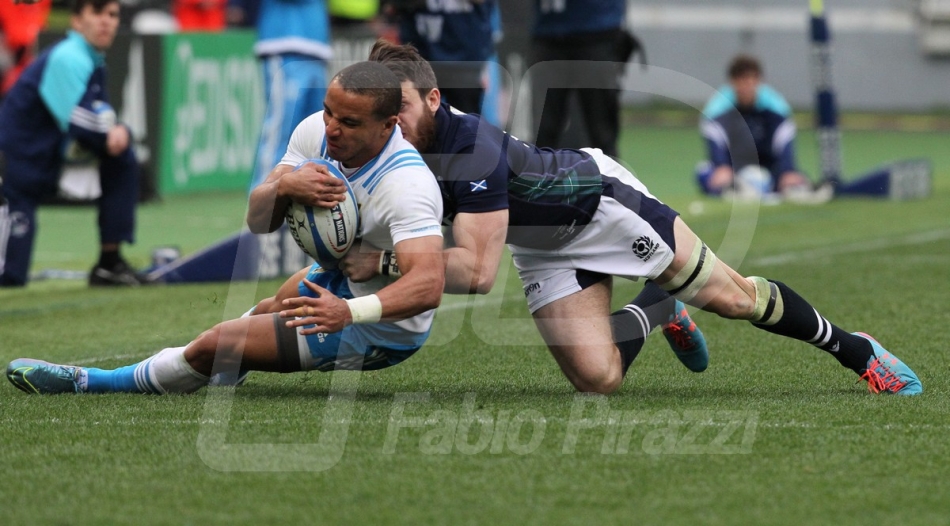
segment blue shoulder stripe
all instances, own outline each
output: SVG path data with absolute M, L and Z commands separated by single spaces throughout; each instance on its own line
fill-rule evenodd
M 378 173 L 372 180 L 366 182 L 372 182 L 371 186 L 367 189 L 368 193 L 372 193 L 378 185 L 383 180 L 383 176 L 399 168 L 406 167 L 417 166 L 426 167 L 426 164 L 420 160 L 407 159 L 390 167 L 389 169 L 384 172 Z
M 421 160 L 421 157 L 416 150 L 412 149 L 403 149 L 393 154 L 379 169 L 381 171 L 386 170 L 387 166 L 395 161 L 395 160 L 407 157 L 408 156 L 413 156 Z
M 373 168 L 379 160 L 382 153 L 386 151 L 386 150 L 393 140 L 396 135 L 397 128 L 394 127 L 393 131 L 387 141 L 380 153 L 376 155 L 373 159 L 354 173 L 349 179 L 351 183 L 352 183 L 373 169 Z
M 704 108 L 703 113 L 707 119 L 713 120 L 732 110 L 735 106 L 736 102 L 736 96 L 734 91 L 731 86 L 724 85 L 712 96 Z
M 40 82 L 39 91 L 41 98 L 56 120 L 61 130 L 65 132 L 68 128 L 70 116 L 73 110 L 80 101 L 88 88 L 88 82 L 95 68 L 95 61 L 86 48 L 87 44 L 81 36 L 77 39 L 71 34 L 69 38 L 56 45 L 50 53 Z
M 388 159 L 371 175 L 363 183 L 364 188 L 367 188 L 371 185 L 380 177 L 389 171 L 394 164 L 408 160 L 415 160 L 422 161 L 421 157 L 414 149 L 406 149 L 397 152 Z
M 756 106 L 758 109 L 771 111 L 781 116 L 786 117 L 791 116 L 791 110 L 789 105 L 782 95 L 769 85 L 761 84 L 757 90 L 756 99 Z

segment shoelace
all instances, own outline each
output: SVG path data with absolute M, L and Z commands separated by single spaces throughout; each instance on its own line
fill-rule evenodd
M 867 381 L 869 390 L 876 394 L 883 392 L 887 392 L 896 393 L 906 385 L 906 382 L 901 381 L 900 378 L 875 357 L 865 372 L 861 375 L 860 379 Z M 879 371 L 879 369 L 883 371 L 883 376 Z
M 682 327 L 681 323 L 682 319 L 678 317 L 663 328 L 664 334 L 670 335 L 674 340 L 677 346 L 684 350 L 690 349 L 693 345 L 692 339 L 688 331 Z

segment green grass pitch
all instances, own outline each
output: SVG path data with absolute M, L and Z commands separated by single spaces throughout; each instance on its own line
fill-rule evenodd
M 869 395 L 856 376 L 819 350 L 701 312 L 695 315 L 711 344 L 711 368 L 701 375 L 688 372 L 675 359 L 661 336 L 652 336 L 618 394 L 605 398 L 576 396 L 537 337 L 512 266 L 505 263 L 495 292 L 482 298 L 446 297 L 429 344 L 406 364 L 384 371 L 355 374 L 252 375 L 243 388 L 206 390 L 190 396 L 26 396 L 9 385 L 0 386 L 0 439 L 3 469 L 0 486 L 0 524 L 632 524 L 947 524 L 950 516 L 950 395 L 944 331 L 950 324 L 950 158 L 947 134 L 846 132 L 843 142 L 848 174 L 895 158 L 930 156 L 936 167 L 934 196 L 920 201 L 839 200 L 820 207 L 774 206 L 755 210 L 698 198 L 690 175 L 702 145 L 694 129 L 630 129 L 625 132 L 624 159 L 659 197 L 674 206 L 722 258 L 746 273 L 777 278 L 793 286 L 828 318 L 847 329 L 869 331 L 917 371 L 926 393 L 913 399 Z M 90 290 L 78 281 L 37 281 L 24 290 L 0 292 L 0 363 L 23 356 L 109 368 L 135 362 L 166 346 L 184 345 L 202 330 L 244 311 L 255 299 L 269 295 L 279 283 L 186 285 L 128 290 Z M 127 253 L 135 264 L 144 265 L 153 246 L 179 245 L 186 254 L 240 228 L 245 204 L 243 194 L 174 197 L 140 209 L 139 243 Z M 95 256 L 94 211 L 83 208 L 44 208 L 34 268 L 89 269 Z M 800 160 L 806 170 L 816 166 L 812 137 L 802 134 Z M 614 300 L 618 306 L 635 295 L 640 285 L 618 280 Z

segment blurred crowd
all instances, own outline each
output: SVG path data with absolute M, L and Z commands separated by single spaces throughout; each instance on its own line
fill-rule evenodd
M 269 57 L 282 56 L 284 61 L 306 59 L 324 61 L 331 59 L 331 34 L 342 32 L 382 38 L 396 43 L 411 43 L 433 64 L 444 99 L 461 111 L 484 114 L 491 121 L 499 121 L 492 114 L 497 109 L 483 105 L 485 90 L 493 81 L 489 70 L 502 37 L 501 6 L 497 0 L 121 0 L 120 33 L 224 32 L 233 29 L 256 30 L 259 40 L 254 51 L 267 69 Z M 530 65 L 541 61 L 560 60 L 627 61 L 640 44 L 625 29 L 626 0 L 563 1 L 533 0 L 533 19 L 516 22 L 529 31 L 531 48 L 522 50 Z M 37 39 L 52 10 L 67 13 L 71 0 L 0 0 L 0 71 L 3 95 L 37 52 Z M 581 103 L 589 144 L 615 156 L 619 122 L 619 69 L 585 71 L 584 78 L 596 78 L 604 90 L 576 89 L 574 97 Z M 573 146 L 560 137 L 569 114 L 564 108 L 569 89 L 558 89 L 534 97 L 533 119 L 539 132 L 537 142 L 543 146 Z M 281 80 L 270 77 L 264 69 L 267 86 Z M 541 117 L 545 99 L 551 108 Z M 552 77 L 548 82 L 567 82 L 559 77 Z

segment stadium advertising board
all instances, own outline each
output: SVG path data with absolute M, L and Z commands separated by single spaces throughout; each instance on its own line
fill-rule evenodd
M 160 188 L 162 193 L 181 193 L 199 190 L 242 189 L 249 185 L 265 102 L 260 66 L 253 54 L 254 34 L 248 31 L 232 31 L 221 34 L 185 33 L 164 36 L 163 42 L 162 145 L 160 149 Z

